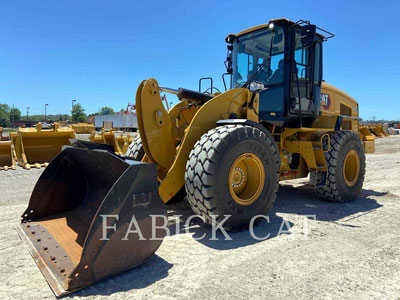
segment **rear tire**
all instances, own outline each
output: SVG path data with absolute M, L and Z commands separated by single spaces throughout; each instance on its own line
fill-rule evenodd
M 129 146 L 127 151 L 125 155 L 127 157 L 131 157 L 135 160 L 137 161 L 141 161 L 143 158 L 145 154 L 145 153 L 141 140 L 140 135 L 137 135 Z
M 356 199 L 359 195 L 362 188 L 365 174 L 365 155 L 363 145 L 357 133 L 350 131 L 336 131 L 330 134 L 330 149 L 325 155 L 328 169 L 326 181 L 326 186 L 316 188 L 316 192 L 320 197 L 330 201 L 341 202 L 348 202 Z
M 231 216 L 223 225 L 226 230 L 238 231 L 246 228 L 254 215 L 266 215 L 271 208 L 275 199 L 279 184 L 280 158 L 278 148 L 272 136 L 254 127 L 243 125 L 225 125 L 213 129 L 204 134 L 196 144 L 191 152 L 186 166 L 185 179 L 185 187 L 188 200 L 194 212 L 204 218 L 205 222 L 209 224 L 213 224 L 213 217 L 216 222 L 220 222 L 226 214 Z

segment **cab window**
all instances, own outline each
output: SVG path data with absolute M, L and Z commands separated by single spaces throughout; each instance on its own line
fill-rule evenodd
M 314 79 L 314 83 L 318 86 L 322 85 L 321 84 L 322 78 L 322 46 L 320 42 L 317 42 L 315 48 L 315 64 Z

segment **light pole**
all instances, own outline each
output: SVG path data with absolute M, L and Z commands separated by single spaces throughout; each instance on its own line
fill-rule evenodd
M 14 102 L 13 104 L 13 116 L 12 127 L 12 131 L 14 129 L 15 121 L 15 113 Z
M 173 104 L 173 102 L 170 102 L 170 108 L 172 108 Z
M 47 108 L 48 104 L 45 104 L 45 122 L 47 122 Z
M 28 107 L 26 108 L 27 112 L 27 122 L 29 118 L 29 111 L 30 107 Z
M 74 102 L 78 101 L 76 100 L 72 100 L 72 104 L 71 117 L 71 124 L 73 119 L 72 118 L 73 109 L 74 105 Z

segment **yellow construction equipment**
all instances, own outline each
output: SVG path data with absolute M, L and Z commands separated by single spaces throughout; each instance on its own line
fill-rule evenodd
M 359 135 L 358 103 L 348 94 L 322 81 L 322 44 L 334 35 L 305 21 L 292 22 L 286 19 L 273 19 L 268 23 L 227 36 L 228 57 L 226 61 L 227 73 L 231 85 L 222 92 L 215 88 L 211 78 L 204 78 L 199 81 L 199 91 L 164 88 L 154 78 L 140 82 L 136 95 L 137 118 L 140 135 L 134 139 L 127 153 L 131 160 L 89 145 L 85 148 L 66 147 L 49 165 L 37 183 L 18 229 L 21 237 L 27 242 L 33 257 L 56 295 L 63 295 L 138 264 L 154 253 L 161 242 L 148 238 L 151 232 L 157 228 L 150 215 L 165 215 L 165 204 L 184 188 L 193 211 L 209 224 L 218 224 L 229 230 L 246 229 L 254 216 L 267 214 L 274 203 L 280 180 L 310 177 L 310 182 L 319 196 L 330 201 L 343 202 L 354 200 L 359 196 L 365 176 L 365 150 Z M 181 101 L 169 110 L 164 109 L 161 92 L 176 94 Z M 136 231 L 126 240 L 126 233 L 132 215 L 141 221 L 140 228 L 144 238 Z M 101 237 L 105 227 L 112 237 L 109 241 Z M 203 93 L 201 86 L 206 79 L 212 83 Z
M 134 137 L 130 134 L 125 135 L 121 132 L 122 133 L 118 134 L 113 130 L 106 131 L 103 129 L 98 133 L 97 134 L 93 131 L 89 138 L 90 141 L 98 143 L 102 143 L 110 145 L 114 147 L 114 152 L 119 155 L 124 155 L 127 151 L 129 146 L 132 142 Z
M 373 125 L 368 125 L 368 129 L 371 133 L 377 137 L 385 137 L 390 135 L 384 131 L 383 128 L 382 124 L 371 124 Z
M 359 135 L 361 140 L 362 140 L 365 152 L 366 153 L 373 153 L 375 150 L 375 135 L 372 134 L 369 130 L 367 126 L 360 124 L 359 127 Z
M 54 124 L 52 129 L 43 129 L 40 122 L 33 128 L 26 128 L 20 127 L 17 133 L 12 133 L 12 139 L 16 154 L 17 164 L 26 169 L 33 167 L 39 168 L 47 166 L 50 161 L 61 151 L 64 145 L 70 145 L 69 139 L 75 139 L 75 134 L 74 130 L 68 127 L 62 127 L 58 124 Z
M 2 127 L 0 127 L 0 141 L 7 141 L 11 139 L 7 136 L 3 136 L 4 128 Z
M 0 127 L 0 170 L 5 170 L 14 169 L 15 171 L 15 151 L 11 140 L 9 136 L 3 136 L 3 127 Z
M 71 126 L 75 133 L 82 134 L 89 134 L 96 130 L 94 124 L 84 123 L 78 123 L 76 124 L 72 124 Z
M 15 170 L 16 166 L 15 165 L 15 158 L 16 156 L 14 148 L 11 141 L 0 141 L 0 170 L 7 170 L 11 169 Z

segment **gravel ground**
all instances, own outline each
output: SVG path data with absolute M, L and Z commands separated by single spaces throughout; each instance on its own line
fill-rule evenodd
M 251 238 L 249 231 L 231 234 L 232 240 L 224 242 L 222 234 L 217 235 L 221 240 L 210 240 L 210 227 L 200 224 L 189 226 L 189 233 L 181 232 L 167 238 L 153 257 L 141 266 L 67 296 L 76 299 L 221 299 L 247 299 L 251 297 L 261 299 L 400 299 L 400 200 L 400 137 L 394 136 L 376 140 L 376 153 L 367 155 L 367 174 L 361 196 L 353 203 L 340 204 L 325 202 L 318 199 L 302 180 L 281 184 L 277 200 L 271 214 L 270 224 L 262 223 L 254 229 L 258 236 L 270 234 L 269 239 L 258 241 Z M 54 299 L 52 292 L 13 227 L 19 222 L 19 216 L 27 206 L 30 194 L 42 170 L 24 170 L 19 168 L 15 171 L 0 171 L 0 299 Z M 185 201 L 167 206 L 171 214 L 182 214 L 180 228 L 191 211 Z M 316 220 L 305 221 L 305 215 L 316 215 Z M 203 240 L 194 240 L 204 233 L 209 237 Z

